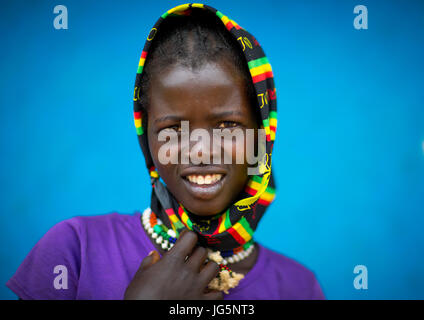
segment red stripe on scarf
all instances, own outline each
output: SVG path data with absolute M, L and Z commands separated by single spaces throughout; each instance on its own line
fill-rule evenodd
M 241 245 L 245 244 L 245 240 L 237 233 L 237 231 L 232 228 L 231 228 L 227 230 L 240 245 Z
M 254 77 L 252 77 L 253 83 L 256 83 L 264 80 L 268 78 L 272 78 L 273 76 L 273 72 L 271 71 L 267 72 L 266 72 L 258 75 Z

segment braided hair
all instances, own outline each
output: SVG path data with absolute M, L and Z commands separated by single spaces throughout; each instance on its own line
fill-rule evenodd
M 232 63 L 239 74 L 245 82 L 246 93 L 255 113 L 257 101 L 255 91 L 250 73 L 244 56 L 237 41 L 228 31 L 219 19 L 209 13 L 197 8 L 191 8 L 190 15 L 178 16 L 170 16 L 166 18 L 157 32 L 149 50 L 149 56 L 146 60 L 141 81 L 140 96 L 139 104 L 142 110 L 146 113 L 150 101 L 149 94 L 150 81 L 154 74 L 157 74 L 170 65 L 179 64 L 193 70 L 200 69 L 206 62 L 216 62 L 226 60 Z M 148 117 L 143 117 L 144 122 Z

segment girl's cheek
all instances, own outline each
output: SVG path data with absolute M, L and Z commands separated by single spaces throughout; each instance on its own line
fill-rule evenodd
M 178 164 L 179 158 L 179 145 L 178 140 L 174 139 L 170 139 L 169 141 L 165 142 L 159 142 L 158 145 L 156 157 L 157 157 L 158 161 L 161 165 Z
M 245 138 L 243 139 L 233 139 L 232 141 L 228 141 L 228 140 L 223 143 L 222 148 L 224 155 L 224 159 L 231 159 L 231 164 L 245 164 L 246 162 L 246 140 Z

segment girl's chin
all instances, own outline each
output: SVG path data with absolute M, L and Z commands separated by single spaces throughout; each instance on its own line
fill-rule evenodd
M 207 204 L 195 203 L 191 202 L 190 206 L 185 206 L 183 207 L 196 217 L 203 218 L 207 218 L 215 216 L 220 213 L 224 211 L 225 211 L 226 207 L 220 206 L 215 206 L 214 204 L 210 203 L 206 205 Z
M 216 204 L 215 201 L 208 201 L 207 203 L 203 202 L 203 203 L 193 199 L 190 200 L 186 198 L 184 202 L 181 202 L 185 209 L 197 218 L 202 219 L 215 217 L 218 214 L 225 212 L 229 204 L 225 203 L 226 205 L 221 204 L 224 202 L 219 199 L 216 199 Z M 189 205 L 184 205 L 185 202 Z

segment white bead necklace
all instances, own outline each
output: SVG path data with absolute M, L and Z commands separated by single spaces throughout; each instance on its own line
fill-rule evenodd
M 156 243 L 160 245 L 162 249 L 167 250 L 171 249 L 173 247 L 176 240 L 176 232 L 172 229 L 168 229 L 166 233 L 169 236 L 163 236 L 159 235 L 151 224 L 150 221 L 151 214 L 152 212 L 150 208 L 146 208 L 143 213 L 141 218 L 144 227 L 147 232 L 153 239 Z M 239 252 L 229 257 L 222 258 L 219 251 L 212 251 L 211 249 L 207 249 L 208 251 L 208 258 L 218 263 L 225 265 L 229 263 L 235 263 L 240 261 L 248 257 L 253 251 L 254 246 L 253 244 L 245 250 Z M 163 224 L 161 220 L 156 217 L 157 222 L 158 226 Z M 164 239 L 167 237 L 169 239 Z

